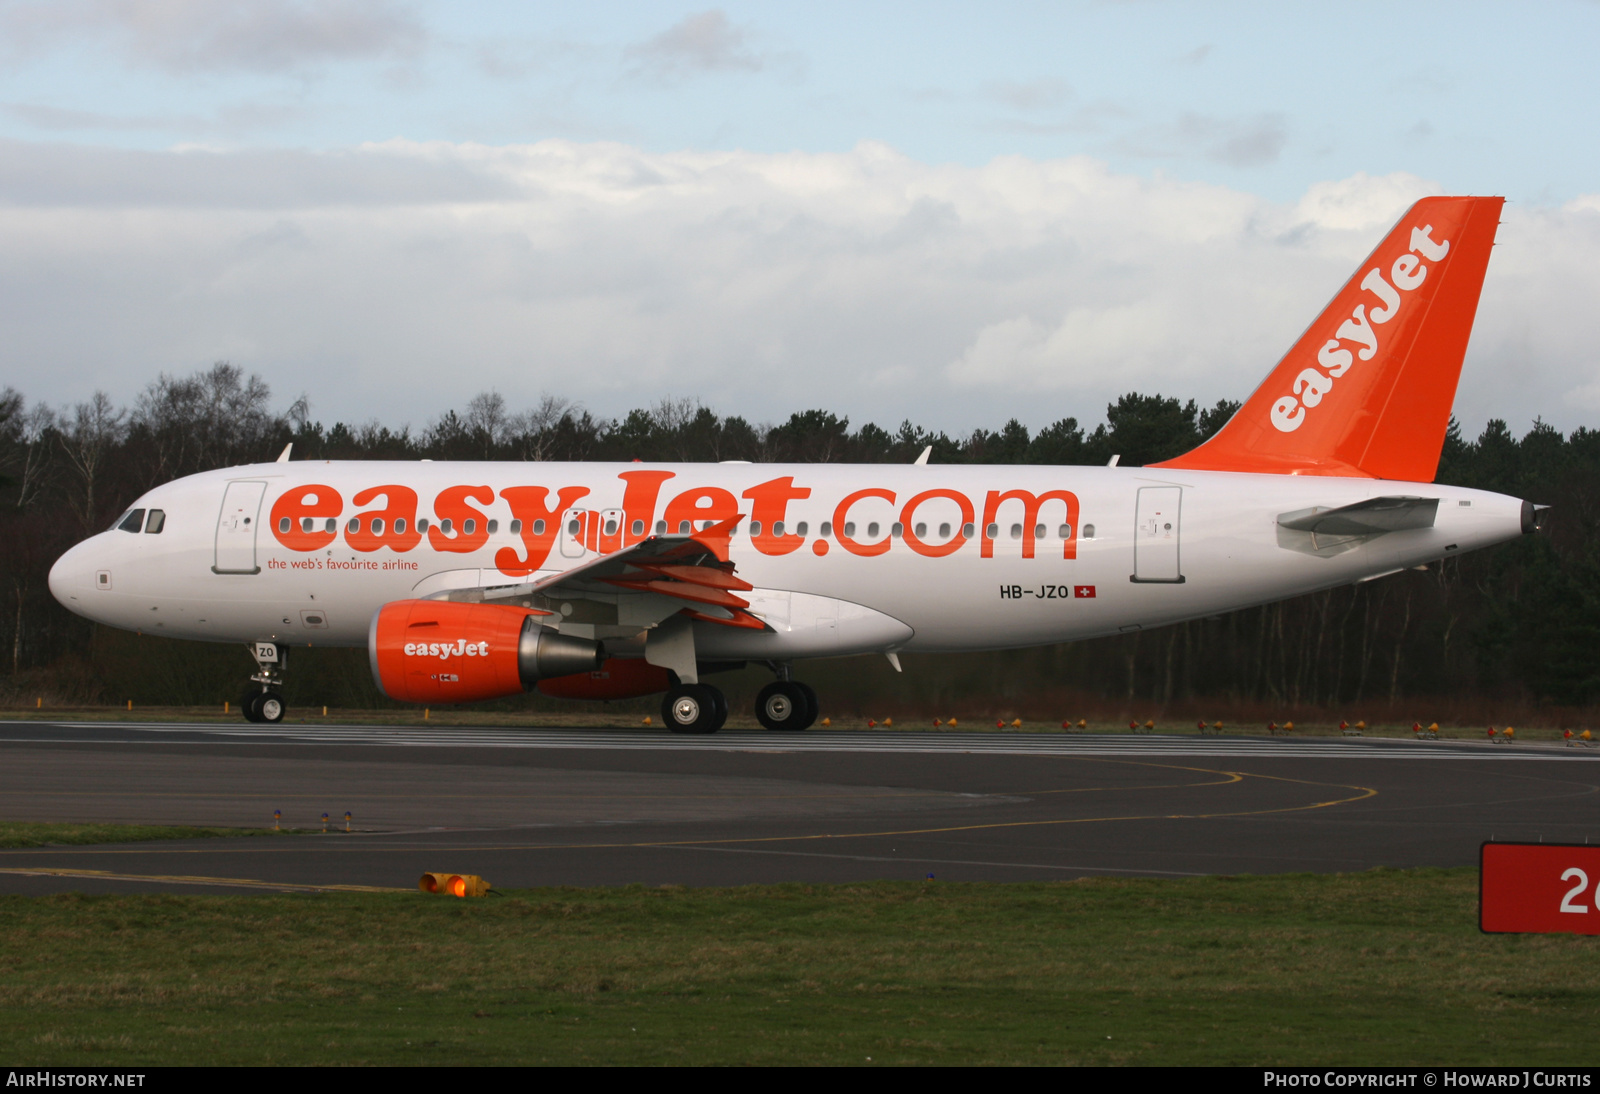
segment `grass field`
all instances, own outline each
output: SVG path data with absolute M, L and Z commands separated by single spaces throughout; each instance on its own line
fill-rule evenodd
M 251 829 L 87 823 L 56 823 L 0 822 L 0 848 L 36 847 L 50 845 L 89 845 L 119 842 L 138 842 L 158 840 L 273 835 L 274 829 Z
M 1600 939 L 1480 935 L 1476 929 L 1476 871 L 1420 870 L 1351 875 L 1085 881 L 1021 885 L 917 883 L 691 889 L 533 890 L 468 901 L 408 894 L 0 897 L 0 1052 L 11 1064 L 302 1063 L 664 1063 L 1593 1064 L 1600 1060 Z

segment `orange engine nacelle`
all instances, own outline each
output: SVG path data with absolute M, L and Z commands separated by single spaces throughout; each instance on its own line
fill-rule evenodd
M 667 691 L 672 685 L 672 675 L 667 669 L 636 659 L 610 658 L 593 671 L 541 680 L 537 689 L 549 697 L 568 699 L 601 700 L 632 698 Z
M 424 600 L 390 602 L 375 614 L 369 633 L 369 655 L 374 679 L 383 693 L 393 699 L 421 703 L 463 703 L 524 693 L 542 678 L 594 671 L 602 658 L 600 643 L 561 634 L 540 624 L 538 610 L 500 605 Z

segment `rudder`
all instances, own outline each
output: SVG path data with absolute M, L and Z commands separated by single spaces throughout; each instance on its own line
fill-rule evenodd
M 1494 197 L 1429 197 L 1412 206 L 1234 416 L 1218 433 L 1185 455 L 1151 466 L 1200 470 L 1365 477 L 1427 482 L 1434 478 L 1504 198 Z

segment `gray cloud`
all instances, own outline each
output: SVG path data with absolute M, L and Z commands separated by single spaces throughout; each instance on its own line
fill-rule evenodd
M 687 17 L 646 41 L 628 48 L 627 55 L 633 64 L 632 74 L 669 82 L 678 81 L 697 74 L 738 71 L 755 72 L 765 68 L 768 60 L 751 48 L 746 31 L 734 25 L 721 9 L 711 9 Z
M 1287 119 L 1279 113 L 1264 113 L 1245 118 L 1222 118 L 1194 113 L 1184 113 L 1171 125 L 1149 127 L 1118 142 L 1118 149 L 1126 154 L 1147 158 L 1177 158 L 1194 155 L 1235 168 L 1263 166 L 1277 161 L 1288 141 Z
M 1036 427 L 1068 414 L 1095 421 L 1110 398 L 1132 389 L 1214 400 L 1247 395 L 1410 201 L 1436 188 L 1411 176 L 1355 177 L 1313 187 L 1299 203 L 1279 204 L 1225 186 L 1116 173 L 1088 157 L 1044 162 L 1005 156 L 981 167 L 921 163 L 875 143 L 841 154 L 646 151 L 622 144 L 549 141 L 514 147 L 398 142 L 328 153 L 106 153 L 36 144 L 0 144 L 0 377 L 51 403 L 84 399 L 98 386 L 125 401 L 160 371 L 183 371 L 223 357 L 268 377 L 278 391 L 308 392 L 324 420 L 423 422 L 491 387 L 523 406 L 550 390 L 612 415 L 675 393 L 760 421 L 814 405 L 890 426 L 906 417 L 950 430 L 1017 417 Z M 1469 430 L 1492 414 L 1524 425 L 1537 413 L 1567 429 L 1600 411 L 1600 377 L 1592 360 L 1600 314 L 1583 303 L 1600 293 L 1600 198 L 1561 209 L 1508 205 L 1456 406 Z
M 149 3 L 138 0 L 52 0 L 48 3 L 13 0 L 0 6 L 0 29 L 12 54 L 25 56 L 97 36 L 108 37 L 133 62 L 178 72 L 237 70 L 270 73 L 299 70 L 333 61 L 353 59 L 408 59 L 418 54 L 426 43 L 426 31 L 407 7 L 389 0 L 179 0 Z
M 211 116 L 189 115 L 117 115 L 70 109 L 35 103 L 0 103 L 0 112 L 34 129 L 56 132 L 152 132 L 235 135 L 239 133 L 278 128 L 304 116 L 304 108 L 246 104 L 223 108 Z
M 1064 81 L 1053 79 L 1039 79 L 1025 82 L 991 82 L 983 88 L 984 96 L 1005 106 L 1022 111 L 1035 111 L 1059 108 L 1073 97 L 1072 87 Z
M 1234 167 L 1260 166 L 1274 162 L 1278 159 L 1288 139 L 1287 121 L 1282 114 L 1261 114 L 1249 119 L 1237 121 L 1219 121 L 1195 115 L 1186 115 L 1180 122 L 1180 129 L 1201 145 L 1207 158 Z
M 152 152 L 0 139 L 0 205 L 19 207 L 99 207 L 207 209 L 284 209 L 355 205 L 438 204 L 505 200 L 521 193 L 514 181 L 455 155 L 438 161 L 376 149 L 327 154 L 277 150 Z
M 992 122 L 986 127 L 995 131 L 1034 136 L 1048 136 L 1099 133 L 1104 131 L 1108 123 L 1126 120 L 1132 114 L 1124 106 L 1108 101 L 1101 101 L 1082 106 L 1051 118 L 1006 118 Z

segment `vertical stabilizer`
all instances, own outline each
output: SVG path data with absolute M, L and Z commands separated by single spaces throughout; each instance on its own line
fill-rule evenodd
M 1367 477 L 1425 482 L 1434 478 L 1504 198 L 1494 197 L 1429 197 L 1413 205 L 1238 412 L 1217 434 L 1189 453 L 1153 466 L 1202 470 Z

